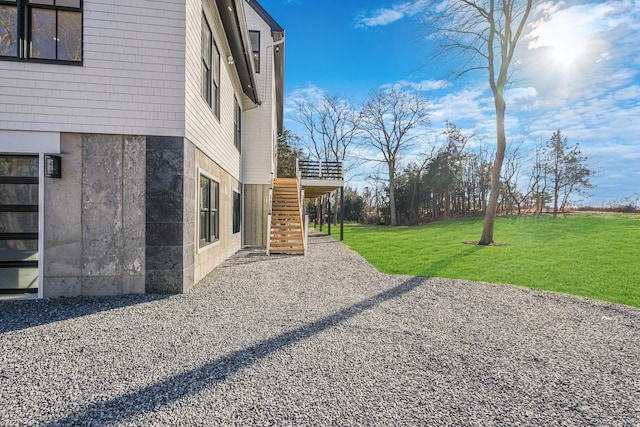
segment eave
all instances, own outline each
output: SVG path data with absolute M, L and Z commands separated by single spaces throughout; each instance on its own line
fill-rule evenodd
M 257 90 L 251 47 L 247 31 L 243 7 L 243 0 L 216 0 L 216 5 L 230 46 L 233 59 L 242 87 L 243 92 L 251 101 L 257 105 L 261 103 Z

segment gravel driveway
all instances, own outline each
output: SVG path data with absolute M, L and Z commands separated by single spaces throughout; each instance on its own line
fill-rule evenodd
M 0 426 L 122 425 L 148 426 L 239 425 L 420 425 L 640 426 L 640 309 L 521 288 L 454 280 L 385 275 L 375 271 L 365 260 L 332 238 L 317 234 L 311 235 L 309 257 L 266 256 L 251 250 L 240 251 L 187 294 L 170 296 L 152 295 L 31 301 L 0 301 Z

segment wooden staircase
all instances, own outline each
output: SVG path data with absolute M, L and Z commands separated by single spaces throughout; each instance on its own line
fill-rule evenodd
M 301 214 L 300 195 L 298 186 L 298 182 L 296 178 L 275 178 L 273 186 L 271 226 L 270 231 L 270 241 L 268 251 L 269 254 L 305 254 L 305 248 L 303 231 L 303 224 Z

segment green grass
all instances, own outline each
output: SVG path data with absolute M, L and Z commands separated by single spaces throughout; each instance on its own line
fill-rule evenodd
M 517 285 L 559 292 L 640 307 L 640 215 L 575 213 L 566 216 L 502 217 L 496 221 L 494 239 L 508 246 L 477 246 L 462 243 L 479 239 L 483 224 L 483 219 L 470 219 L 443 221 L 416 227 L 398 227 L 345 225 L 344 240 L 347 245 L 359 253 L 379 270 L 386 273 L 452 278 Z

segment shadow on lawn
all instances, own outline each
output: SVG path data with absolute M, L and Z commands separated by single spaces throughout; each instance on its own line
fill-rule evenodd
M 462 250 L 458 253 L 435 261 L 419 273 L 419 276 L 428 277 L 439 277 L 438 274 L 443 270 L 448 267 L 455 262 L 459 261 L 466 257 L 474 254 L 488 247 L 487 246 L 475 245 L 471 245 Z
M 91 423 L 97 425 L 109 424 L 125 420 L 146 412 L 153 411 L 187 396 L 202 392 L 206 388 L 217 384 L 253 365 L 263 358 L 308 339 L 340 324 L 386 301 L 400 297 L 424 284 L 427 278 L 413 277 L 395 287 L 313 322 L 271 338 L 260 341 L 246 348 L 233 352 L 207 363 L 199 368 L 187 371 L 135 391 L 104 401 L 92 403 L 86 408 L 63 419 L 50 422 L 45 427 Z

